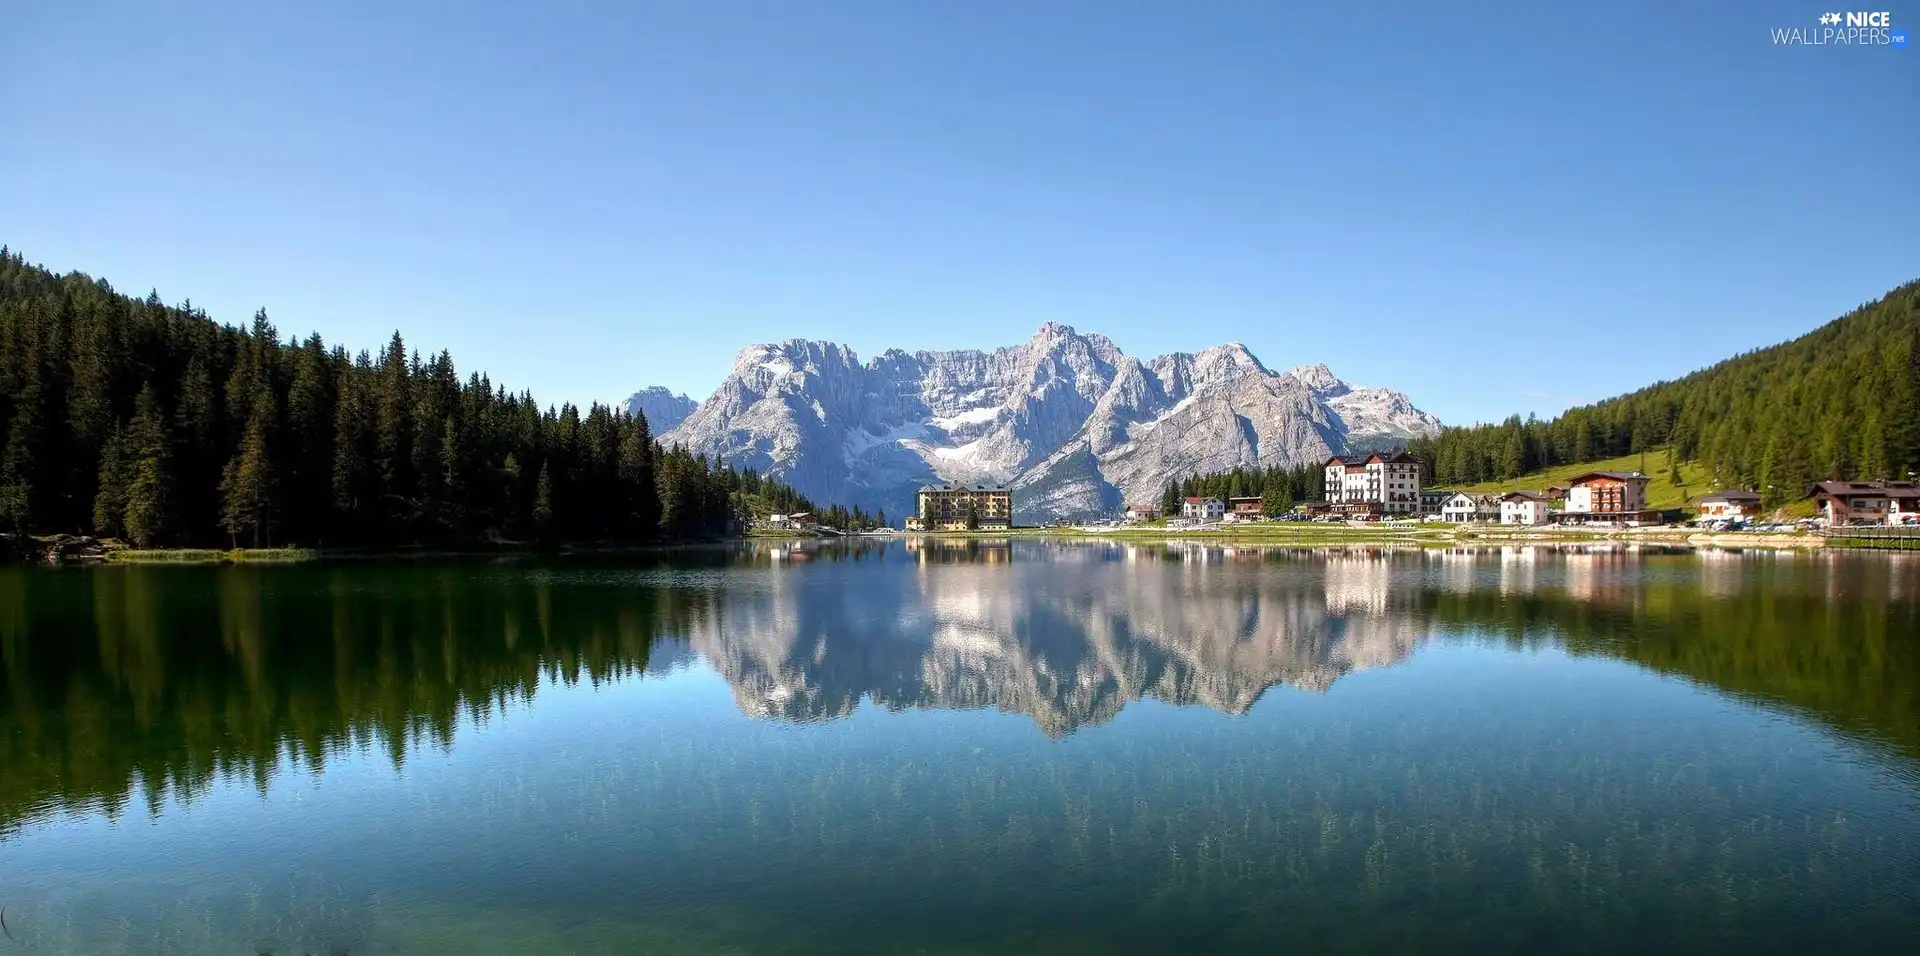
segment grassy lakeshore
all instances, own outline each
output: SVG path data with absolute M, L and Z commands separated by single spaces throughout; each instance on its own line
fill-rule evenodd
M 1643 471 L 1649 478 L 1646 490 L 1647 507 L 1655 509 L 1684 508 L 1694 505 L 1701 497 L 1718 490 L 1706 465 L 1696 461 L 1681 461 L 1677 467 L 1681 483 L 1675 484 L 1667 465 L 1666 449 L 1660 447 L 1649 452 L 1550 468 L 1513 479 L 1460 486 L 1448 485 L 1443 490 L 1477 494 L 1519 491 L 1542 491 L 1551 485 L 1566 486 L 1573 477 L 1596 471 L 1634 472 Z M 1804 499 L 1786 503 L 1778 512 L 1781 517 L 1792 519 L 1813 517 L 1813 501 Z
M 1708 533 L 1685 528 L 1594 529 L 1424 523 L 1418 525 L 1374 526 L 1363 524 L 1263 523 L 1198 529 L 1151 526 L 1043 528 L 1017 528 L 1010 531 L 942 532 L 914 533 L 929 538 L 1007 538 L 1073 540 L 1099 539 L 1138 543 L 1176 541 L 1221 544 L 1320 546 L 1396 544 L 1438 547 L 1515 544 L 1636 543 L 1675 546 L 1792 548 L 1821 548 L 1828 542 L 1818 535 L 1799 533 Z

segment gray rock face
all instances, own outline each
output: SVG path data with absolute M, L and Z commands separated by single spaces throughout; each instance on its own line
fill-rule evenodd
M 1025 343 L 990 351 L 903 352 L 891 349 L 864 364 L 844 345 L 796 340 L 741 350 L 720 388 L 670 429 L 648 412 L 661 439 L 788 482 L 818 501 L 885 509 L 892 515 L 910 514 L 916 486 L 933 481 L 1002 481 L 1015 487 L 1016 521 L 1112 514 L 1127 500 L 1156 499 L 1168 478 L 1241 466 L 1299 465 L 1341 453 L 1390 445 L 1439 430 L 1440 422 L 1395 391 L 1349 386 L 1321 364 L 1272 373 L 1239 342 L 1141 362 L 1104 337 L 1050 322 Z
M 650 430 L 657 435 L 673 429 L 686 420 L 696 410 L 697 402 L 685 395 L 674 393 L 663 387 L 655 386 L 641 390 L 629 397 L 624 404 L 629 414 L 644 414 L 648 421 Z

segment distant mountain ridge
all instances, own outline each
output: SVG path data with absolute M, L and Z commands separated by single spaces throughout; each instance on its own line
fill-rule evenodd
M 940 480 L 1005 482 L 1014 486 L 1018 522 L 1112 513 L 1128 499 L 1156 499 L 1168 478 L 1248 466 L 1298 465 L 1332 455 L 1388 447 L 1439 432 L 1440 422 L 1397 391 L 1351 386 L 1318 363 L 1275 374 L 1238 342 L 1143 361 L 1125 354 L 1108 338 L 1049 322 L 1024 343 L 999 349 L 907 352 L 892 348 L 864 363 L 846 345 L 797 339 L 745 347 L 714 394 L 671 427 L 654 425 L 660 440 L 786 481 L 813 498 L 907 514 L 917 485 Z M 647 388 L 628 403 L 665 393 Z
M 663 387 L 653 386 L 637 392 L 627 398 L 622 404 L 629 414 L 644 414 L 652 431 L 656 435 L 675 428 L 694 412 L 698 403 L 684 394 L 673 392 Z

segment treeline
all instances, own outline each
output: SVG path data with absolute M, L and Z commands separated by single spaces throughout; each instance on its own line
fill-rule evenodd
M 815 516 L 816 521 L 822 526 L 846 532 L 857 532 L 874 530 L 888 526 L 884 509 L 880 509 L 870 515 L 857 505 L 850 510 L 834 503 Z
M 396 334 L 379 354 L 350 354 L 316 335 L 285 343 L 263 310 L 244 329 L 219 325 L 191 305 L 130 298 L 80 273 L 57 276 L 0 247 L 0 526 L 16 532 L 94 532 L 152 545 L 274 544 L 384 546 L 512 541 L 673 541 L 721 534 L 747 514 L 816 510 L 794 489 L 657 443 L 643 417 L 602 405 L 542 409 L 529 393 L 510 394 L 479 373 L 460 379 L 447 352 L 423 358 Z
M 1507 479 L 1545 467 L 1622 456 L 1670 445 L 1678 459 L 1707 464 L 1717 487 L 1773 488 L 1776 500 L 1798 495 L 1816 480 L 1894 478 L 1920 469 L 1920 282 L 1915 282 L 1795 340 L 1732 358 L 1684 377 L 1569 411 L 1551 420 L 1510 418 L 1500 424 L 1444 429 L 1438 437 L 1412 441 L 1407 450 L 1424 462 L 1429 483 L 1445 485 Z
M 1319 463 L 1292 467 L 1258 468 L 1238 468 L 1228 471 L 1191 476 L 1169 482 L 1163 490 L 1160 506 L 1162 516 L 1179 516 L 1183 498 L 1192 497 L 1228 499 L 1259 496 L 1262 500 L 1263 516 L 1274 517 L 1291 511 L 1296 503 L 1323 499 L 1324 469 Z

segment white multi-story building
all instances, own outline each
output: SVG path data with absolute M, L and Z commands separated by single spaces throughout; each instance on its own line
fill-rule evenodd
M 1390 456 L 1377 453 L 1363 459 L 1334 456 L 1326 462 L 1324 488 L 1327 502 L 1337 512 L 1352 514 L 1418 514 L 1421 508 L 1420 465 L 1417 459 L 1401 451 Z
M 1456 492 L 1444 502 L 1441 510 L 1442 520 L 1455 523 L 1482 522 L 1498 521 L 1502 507 L 1499 496 L 1490 493 L 1480 494 Z
M 1659 523 L 1659 512 L 1646 508 L 1645 494 L 1650 478 L 1638 472 L 1593 472 L 1572 478 L 1569 483 L 1563 520 L 1588 524 L 1617 524 L 1634 525 Z
M 1182 504 L 1182 518 L 1206 521 L 1220 521 L 1224 517 L 1226 506 L 1220 498 L 1186 497 Z
M 1506 525 L 1541 525 L 1549 522 L 1548 501 L 1545 495 L 1527 491 L 1515 491 L 1502 496 L 1500 500 L 1500 523 Z

